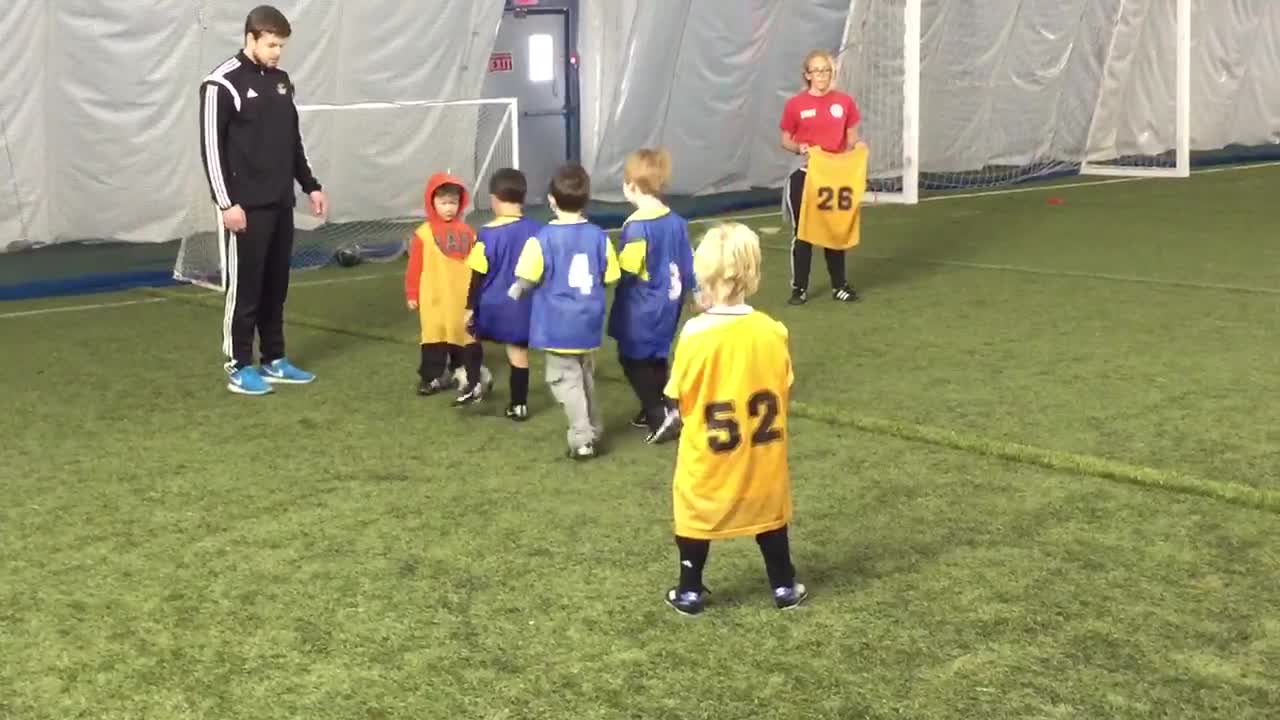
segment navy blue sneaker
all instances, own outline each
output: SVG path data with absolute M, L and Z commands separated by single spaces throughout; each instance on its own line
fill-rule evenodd
M 802 583 L 795 583 L 790 587 L 783 587 L 775 588 L 773 594 L 776 606 L 780 609 L 791 609 L 800 605 L 808 596 L 807 588 Z
M 229 370 L 227 389 L 234 393 L 254 396 L 270 394 L 273 390 L 255 367 L 247 366 L 236 370 Z
M 705 587 L 703 592 L 687 591 L 681 593 L 676 586 L 667 591 L 665 598 L 666 603 L 680 614 L 688 616 L 696 616 L 705 610 Z
M 315 375 L 296 367 L 285 358 L 281 358 L 262 366 L 262 375 L 267 382 L 272 383 L 295 384 L 306 384 L 314 381 Z

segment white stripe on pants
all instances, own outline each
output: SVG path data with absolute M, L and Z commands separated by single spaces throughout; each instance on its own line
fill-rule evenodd
M 792 287 L 796 286 L 795 248 L 798 236 L 800 207 L 792 201 L 793 189 L 793 184 L 799 174 L 801 178 L 801 188 L 807 177 L 807 168 L 801 167 L 789 174 L 783 188 L 783 206 L 792 227 L 792 239 L 788 254 L 790 270 L 790 276 Z
M 235 312 L 238 281 L 238 254 L 236 233 L 226 229 L 222 219 L 221 212 L 217 212 L 218 220 L 220 250 L 224 253 L 222 285 L 225 289 L 222 349 L 229 369 L 235 364 L 232 329 Z

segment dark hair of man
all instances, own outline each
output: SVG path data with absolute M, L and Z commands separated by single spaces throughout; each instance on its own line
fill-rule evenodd
M 267 5 L 261 5 L 250 11 L 245 20 L 245 35 L 252 34 L 255 40 L 259 38 L 266 32 L 282 38 L 288 38 L 291 34 L 291 25 L 283 13 L 273 6 Z

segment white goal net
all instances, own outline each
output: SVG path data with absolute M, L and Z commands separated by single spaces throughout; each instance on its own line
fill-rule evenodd
M 296 229 L 292 263 L 294 270 L 317 268 L 330 264 L 341 250 L 366 262 L 401 258 L 413 230 L 425 220 L 424 193 L 428 178 L 436 172 L 449 172 L 464 181 L 472 199 L 468 212 L 488 211 L 487 185 L 494 171 L 506 167 L 518 167 L 518 112 L 515 98 L 446 101 L 371 102 L 342 105 L 299 105 L 301 129 L 308 157 L 329 198 L 330 212 L 324 220 L 312 216 L 308 198 L 299 194 L 294 216 Z M 226 288 L 225 232 L 202 179 L 197 217 L 208 217 L 208 224 L 182 240 L 174 268 L 175 279 L 213 289 Z
M 1190 172 L 1191 0 L 1148 0 L 1121 2 L 1116 11 L 1110 45 L 1102 69 L 1101 86 L 1089 133 L 1083 174 L 1100 175 L 1186 177 Z
M 915 203 L 922 192 L 988 188 L 1070 174 L 1142 175 L 1176 177 L 1189 175 L 1189 125 L 1191 0 L 1065 0 L 998 4 L 1011 8 L 999 23 L 988 22 L 996 14 L 973 17 L 957 2 L 911 0 L 852 0 L 837 58 L 837 87 L 852 93 L 862 113 L 862 135 L 871 147 L 867 201 L 871 203 Z

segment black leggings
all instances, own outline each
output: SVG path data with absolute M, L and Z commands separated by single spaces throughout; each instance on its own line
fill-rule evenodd
M 466 369 L 468 387 L 480 380 L 480 368 L 483 362 L 483 350 L 479 341 L 463 346 L 442 343 L 422 344 L 419 376 L 426 383 L 441 377 L 446 369 L 455 369 L 460 366 Z
M 664 422 L 667 406 L 663 393 L 669 377 L 669 366 L 666 358 L 635 359 L 620 357 L 620 363 L 627 379 L 640 402 L 645 414 L 646 422 L 650 430 L 656 432 Z
M 804 189 L 807 173 L 803 167 L 793 172 L 787 179 L 784 198 L 786 209 L 790 214 L 795 234 L 792 245 L 791 255 L 792 287 L 798 290 L 808 290 L 813 251 L 814 246 L 798 237 L 800 212 L 803 201 Z M 845 259 L 846 251 L 827 249 L 823 249 L 833 290 L 847 286 L 847 279 Z
M 793 587 L 795 578 L 795 569 L 791 562 L 787 525 L 774 530 L 758 534 L 756 539 L 764 561 L 769 582 L 771 588 Z M 699 539 L 675 536 L 680 559 L 680 575 L 679 592 L 701 592 L 703 588 L 702 575 L 708 558 L 711 540 Z

